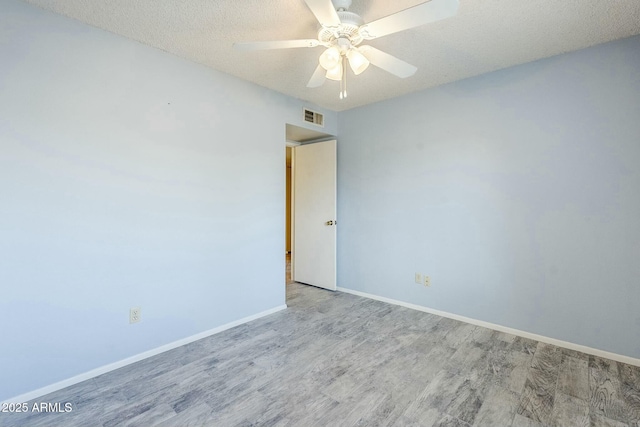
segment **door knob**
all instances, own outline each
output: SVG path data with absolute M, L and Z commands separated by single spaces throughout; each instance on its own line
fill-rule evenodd
M 331 221 L 327 221 L 326 224 L 327 226 L 331 226 L 334 225 L 334 221 L 330 220 Z

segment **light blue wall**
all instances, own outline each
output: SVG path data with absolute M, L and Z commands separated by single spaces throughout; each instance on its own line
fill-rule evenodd
M 285 303 L 284 266 L 285 122 L 303 126 L 301 102 L 139 44 L 13 0 L 0 1 L 0 401 Z M 336 133 L 337 114 L 309 105 L 325 114 L 328 133 Z M 143 322 L 129 326 L 128 309 L 140 305 Z
M 338 278 L 339 286 L 416 304 L 640 359 L 640 36 L 474 78 L 341 113 L 339 117 L 338 216 L 340 220 Z M 413 283 L 415 271 L 432 277 L 431 289 Z

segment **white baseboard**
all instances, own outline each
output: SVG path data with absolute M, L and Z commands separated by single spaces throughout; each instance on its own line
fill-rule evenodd
M 532 333 L 504 326 L 438 310 L 418 305 L 345 288 L 338 287 L 337 290 L 343 292 L 408 308 L 448 318 L 502 332 L 538 341 L 600 357 L 640 367 L 640 359 L 635 358 L 597 349 Z
M 100 367 L 56 383 L 44 387 L 9 399 L 0 403 L 21 403 L 29 401 L 103 374 L 120 368 L 190 343 L 210 336 L 274 313 L 287 308 L 286 304 L 276 307 L 223 325 L 167 344 L 107 365 Z

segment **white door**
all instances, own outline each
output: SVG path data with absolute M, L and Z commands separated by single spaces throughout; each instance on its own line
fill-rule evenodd
M 331 290 L 336 290 L 336 140 L 298 146 L 294 148 L 293 172 L 294 176 L 293 183 L 293 234 L 293 280 Z

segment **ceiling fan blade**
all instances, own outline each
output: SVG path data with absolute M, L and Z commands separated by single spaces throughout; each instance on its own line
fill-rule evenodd
M 391 55 L 377 49 L 371 46 L 365 45 L 367 46 L 361 46 L 357 49 L 370 61 L 370 63 L 384 70 L 401 78 L 406 78 L 412 76 L 417 71 L 416 67 Z
M 319 64 L 312 76 L 307 85 L 307 87 L 312 88 L 318 87 L 324 84 L 325 80 L 325 76 L 326 70 L 321 66 Z
M 360 30 L 365 39 L 372 39 L 408 29 L 447 18 L 455 15 L 459 4 L 458 0 L 431 0 L 369 23 L 362 26 Z
M 293 48 L 314 47 L 320 44 L 318 40 L 314 39 L 303 39 L 299 40 L 292 40 L 270 41 L 248 42 L 238 43 L 234 43 L 233 47 L 237 50 L 246 51 L 258 50 L 281 49 Z
M 340 25 L 341 22 L 333 5 L 331 0 L 305 0 L 305 2 L 316 18 L 323 26 L 331 27 Z

